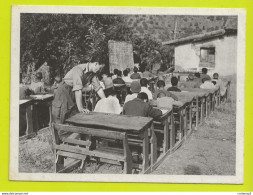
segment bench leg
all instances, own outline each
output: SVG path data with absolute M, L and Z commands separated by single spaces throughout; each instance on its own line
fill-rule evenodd
M 60 171 L 64 168 L 64 157 L 59 155 L 56 156 L 55 171 L 56 173 Z

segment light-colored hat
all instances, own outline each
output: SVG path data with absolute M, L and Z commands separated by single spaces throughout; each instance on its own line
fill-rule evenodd
M 134 93 L 139 93 L 141 90 L 141 86 L 139 82 L 140 81 L 133 81 L 130 86 L 131 91 Z

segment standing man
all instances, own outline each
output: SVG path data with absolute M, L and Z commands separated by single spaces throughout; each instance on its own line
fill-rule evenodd
M 70 70 L 65 76 L 62 81 L 59 85 L 55 93 L 54 99 L 52 103 L 52 116 L 53 122 L 58 123 L 64 123 L 66 119 L 75 114 L 79 112 L 85 113 L 89 113 L 89 110 L 83 107 L 83 101 L 82 90 L 87 87 L 91 84 L 96 92 L 100 98 L 106 98 L 103 90 L 96 75 L 97 72 L 102 69 L 103 65 L 96 62 L 92 62 L 94 63 L 89 63 L 77 65 Z

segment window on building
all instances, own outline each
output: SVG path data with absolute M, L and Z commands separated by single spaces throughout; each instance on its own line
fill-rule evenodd
M 215 48 L 213 47 L 207 48 L 204 47 L 200 48 L 200 66 L 203 67 L 215 67 Z

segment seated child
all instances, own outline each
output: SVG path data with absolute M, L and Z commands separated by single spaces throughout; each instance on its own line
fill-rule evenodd
M 117 76 L 118 69 L 114 69 L 113 74 L 111 77 L 112 79 L 113 80 L 118 77 Z
M 141 92 L 143 92 L 147 94 L 150 101 L 151 100 L 153 99 L 152 92 L 147 88 L 148 84 L 148 80 L 146 78 L 142 78 L 140 81 L 141 88 Z
M 211 77 L 207 74 L 208 70 L 207 68 L 202 68 L 202 74 L 200 76 L 201 82 L 203 79 L 207 80 L 211 80 Z
M 162 80 L 158 80 L 157 85 L 158 89 L 156 90 L 155 91 L 153 97 L 155 100 L 156 100 L 159 94 L 160 93 L 162 92 L 166 94 L 167 97 L 171 97 L 173 99 L 177 101 L 178 100 L 177 96 L 168 91 L 167 91 L 163 88 L 165 88 L 165 82 Z
M 122 109 L 119 103 L 119 101 L 116 97 L 116 92 L 113 88 L 109 88 L 107 92 L 108 92 L 108 97 L 100 99 L 97 103 L 95 107 L 94 112 L 101 112 L 105 113 L 120 114 L 122 111 Z
M 200 88 L 205 89 L 215 89 L 215 86 L 212 82 L 212 81 L 207 78 L 203 78 L 202 81 L 202 85 L 201 83 Z
M 220 79 L 219 78 L 219 74 L 218 73 L 214 73 L 213 76 L 213 77 L 212 81 L 215 86 L 220 87 L 220 93 L 222 97 L 226 92 L 226 88 L 223 81 Z
M 162 111 L 158 109 L 153 108 L 148 102 L 148 96 L 146 93 L 142 92 L 138 94 L 137 98 L 133 99 L 134 100 L 129 101 L 124 105 L 123 110 L 123 114 L 128 115 L 139 116 L 156 118 L 162 115 Z
M 105 73 L 103 73 L 102 76 L 102 81 L 105 87 L 105 89 L 107 89 L 113 87 L 113 82 L 110 76 L 109 78 L 108 75 Z
M 159 80 L 165 80 L 164 76 L 164 72 L 159 69 L 160 70 L 157 70 L 158 81 Z
M 198 81 L 194 79 L 194 75 L 193 74 L 189 74 L 188 77 L 188 81 L 181 83 L 180 87 L 187 88 L 199 88 L 199 82 Z
M 136 67 L 134 67 L 133 71 L 135 72 L 129 77 L 132 79 L 141 79 L 141 76 L 138 72 L 138 68 Z
M 45 91 L 44 82 L 41 81 L 43 77 L 42 78 L 42 74 L 41 72 L 37 72 L 35 75 L 35 80 L 31 82 L 30 88 L 35 94 L 40 93 L 44 93 Z
M 144 78 L 153 77 L 153 75 L 150 71 L 148 67 L 146 67 L 144 72 L 142 73 Z
M 117 78 L 113 79 L 113 84 L 125 84 L 125 82 L 122 78 L 122 71 L 118 70 L 117 74 Z
M 123 72 L 124 77 L 123 75 L 122 79 L 123 79 L 125 83 L 131 83 L 133 80 L 130 78 L 129 73 L 127 69 L 126 68 Z
M 181 90 L 177 87 L 178 83 L 178 81 L 177 77 L 172 77 L 171 80 L 172 87 L 170 87 L 166 90 L 169 91 L 181 92 Z
M 55 92 L 57 89 L 59 85 L 62 81 L 62 80 L 61 76 L 57 75 L 54 80 L 54 83 L 51 88 L 51 92 L 55 93 Z
M 130 90 L 132 93 L 133 94 L 128 94 L 125 99 L 125 102 L 123 103 L 125 103 L 136 98 L 137 98 L 138 93 L 141 91 L 141 86 L 139 82 L 140 81 L 133 81 L 130 86 Z
M 171 97 L 166 96 L 166 93 L 162 91 L 159 93 L 158 92 L 157 99 L 157 107 L 161 107 L 168 108 L 166 107 L 172 108 L 173 104 L 175 100 Z

